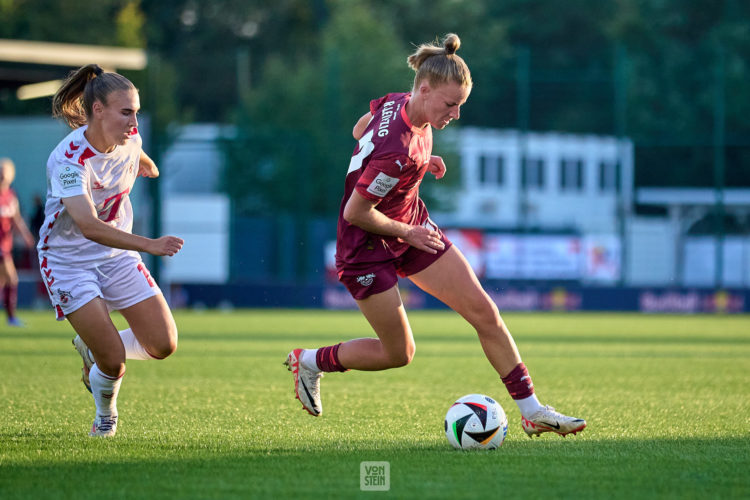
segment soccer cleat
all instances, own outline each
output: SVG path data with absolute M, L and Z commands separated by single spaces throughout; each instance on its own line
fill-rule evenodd
M 71 342 L 81 357 L 83 361 L 82 375 L 81 380 L 88 391 L 92 393 L 89 377 L 90 370 L 95 361 L 89 351 L 88 347 L 80 337 L 77 334 Z
M 7 321 L 8 326 L 15 327 L 25 327 L 25 323 L 16 317 L 11 317 L 13 318 L 8 318 Z
M 295 396 L 301 402 L 304 409 L 313 416 L 320 416 L 323 412 L 320 397 L 320 379 L 324 374 L 319 371 L 314 371 L 305 367 L 300 363 L 300 359 L 303 349 L 295 349 L 289 353 L 287 359 L 283 364 L 287 366 L 287 369 L 293 373 L 295 386 Z
M 547 405 L 536 412 L 528 419 L 522 416 L 522 426 L 524 430 L 529 437 L 538 436 L 546 432 L 554 432 L 564 437 L 568 434 L 576 434 L 586 427 L 586 421 L 582 419 L 566 416 L 561 414 L 551 407 Z
M 117 415 L 103 416 L 97 415 L 93 423 L 89 436 L 94 437 L 111 437 L 115 436 L 117 429 L 117 423 L 118 417 Z

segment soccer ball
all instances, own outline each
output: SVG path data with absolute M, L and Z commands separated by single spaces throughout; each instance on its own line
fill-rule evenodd
M 480 394 L 471 394 L 458 399 L 449 409 L 445 418 L 445 430 L 448 441 L 457 449 L 495 449 L 501 446 L 506 436 L 508 427 L 507 417 L 501 405 L 488 396 Z

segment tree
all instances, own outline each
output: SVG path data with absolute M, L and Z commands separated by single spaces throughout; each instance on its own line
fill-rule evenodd
M 228 147 L 229 157 L 226 187 L 239 208 L 246 213 L 290 212 L 303 214 L 318 213 L 335 213 L 341 198 L 346 165 L 355 143 L 351 136 L 351 129 L 358 118 L 368 110 L 369 100 L 396 89 L 409 89 L 409 71 L 404 62 L 405 56 L 388 24 L 370 21 L 378 13 L 363 2 L 343 2 L 341 8 L 334 11 L 323 29 L 318 52 L 305 59 L 270 58 L 264 67 L 262 82 L 252 90 L 238 119 L 238 141 Z

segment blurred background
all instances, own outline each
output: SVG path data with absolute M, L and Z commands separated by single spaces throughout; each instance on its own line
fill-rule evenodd
M 32 223 L 37 197 L 44 198 L 46 157 L 70 130 L 50 117 L 51 94 L 70 70 L 91 62 L 129 77 L 141 91 L 143 148 L 157 161 L 163 175 L 157 180 L 138 179 L 133 196 L 137 234 L 178 234 L 187 242 L 175 258 L 147 260 L 174 307 L 356 307 L 335 276 L 333 261 L 337 218 L 349 158 L 355 146 L 350 130 L 374 97 L 411 88 L 413 76 L 405 61 L 416 45 L 455 31 L 463 41 L 459 53 L 471 68 L 475 86 L 458 122 L 435 134 L 435 153 L 444 156 L 449 171 L 442 181 L 427 176 L 420 191 L 434 219 L 461 248 L 502 310 L 636 310 L 648 312 L 747 312 L 750 308 L 750 23 L 750 3 L 739 0 L 502 0 L 382 0 L 161 0 L 1 0 L 0 5 L 0 157 L 10 157 L 17 165 L 16 189 L 25 219 Z M 21 307 L 48 307 L 39 290 L 35 255 L 18 244 L 15 253 L 22 281 L 19 299 Z M 440 306 L 404 281 L 402 291 L 408 308 Z

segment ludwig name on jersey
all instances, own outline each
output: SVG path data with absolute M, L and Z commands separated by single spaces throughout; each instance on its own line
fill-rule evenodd
M 370 233 L 344 220 L 343 215 L 344 208 L 354 190 L 366 199 L 377 203 L 375 208 L 391 219 L 412 225 L 429 225 L 430 229 L 437 229 L 430 220 L 424 204 L 419 197 L 419 186 L 427 170 L 432 150 L 432 132 L 430 124 L 421 129 L 412 125 L 406 112 L 406 105 L 412 95 L 408 93 L 392 93 L 370 102 L 371 119 L 351 158 L 345 184 L 345 191 L 340 210 L 338 224 L 336 264 L 340 274 L 345 268 L 365 263 L 387 261 L 402 255 L 410 245 L 394 237 Z
M 85 238 L 61 202 L 63 198 L 87 194 L 92 200 L 100 220 L 120 230 L 131 232 L 133 221 L 132 207 L 129 196 L 137 176 L 141 152 L 142 139 L 137 132 L 130 136 L 124 145 L 119 145 L 110 153 L 100 153 L 90 145 L 84 135 L 87 125 L 71 132 L 52 152 L 47 163 L 47 201 L 45 207 L 45 220 L 40 231 L 40 240 L 38 246 L 40 256 L 54 262 L 82 264 L 98 262 L 122 254 L 125 250 L 112 248 Z

